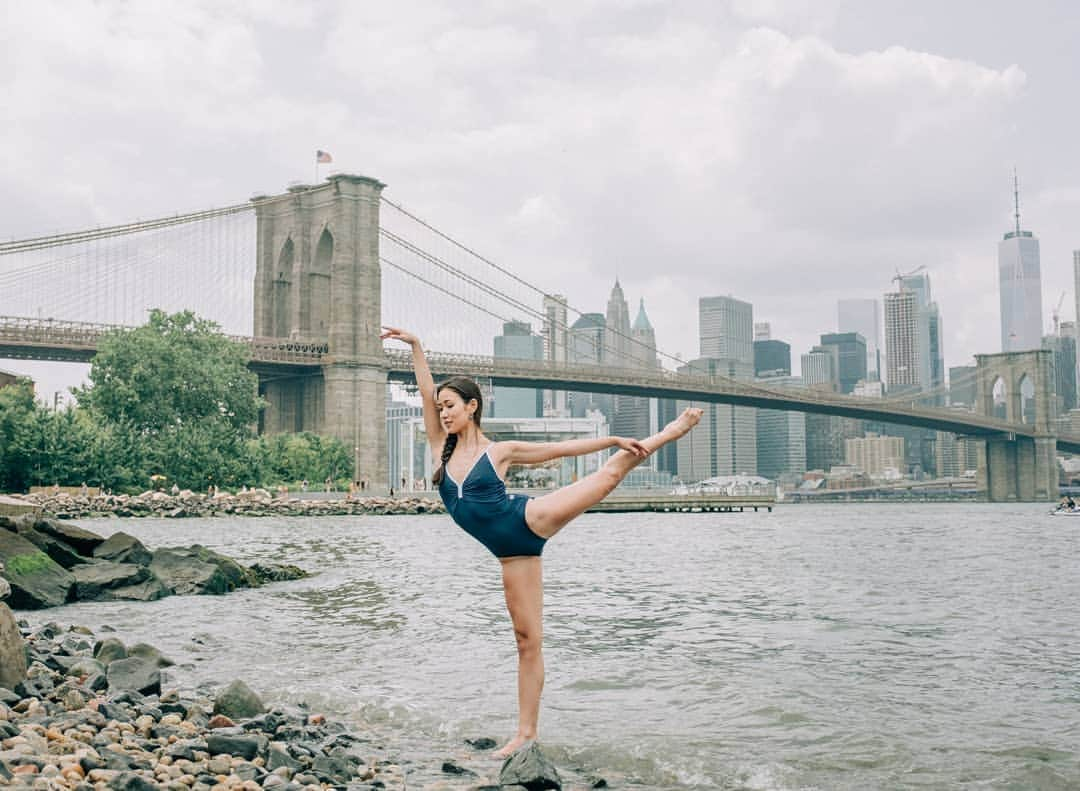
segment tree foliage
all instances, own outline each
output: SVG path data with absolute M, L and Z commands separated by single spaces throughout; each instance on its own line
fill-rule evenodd
M 352 477 L 352 460 L 347 448 L 338 440 L 309 433 L 256 438 L 255 426 L 262 403 L 257 394 L 257 377 L 248 370 L 246 349 L 220 333 L 218 326 L 187 312 L 170 315 L 155 309 L 145 327 L 114 332 L 103 339 L 91 366 L 89 386 L 76 391 L 78 407 L 55 411 L 36 403 L 29 381 L 0 389 L 0 490 L 21 491 L 35 485 L 79 486 L 82 482 L 118 491 L 145 490 L 151 475 L 158 474 L 184 488 L 201 489 L 211 484 L 227 488 L 347 478 Z

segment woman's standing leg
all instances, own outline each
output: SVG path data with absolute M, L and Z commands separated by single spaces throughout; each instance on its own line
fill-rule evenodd
M 512 739 L 495 753 L 496 757 L 505 757 L 528 741 L 537 738 L 540 699 L 544 681 L 544 668 L 542 652 L 542 607 L 543 591 L 541 558 L 536 555 L 502 559 L 503 582 L 507 607 L 512 620 L 518 653 L 518 690 L 519 718 L 518 731 Z
M 529 500 L 525 510 L 526 522 L 531 530 L 545 539 L 552 536 L 573 519 L 609 495 L 635 466 L 644 460 L 625 450 L 621 450 L 610 457 L 603 467 L 585 478 L 549 494 Z M 659 432 L 640 442 L 651 454 L 664 445 L 685 435 L 700 421 L 702 410 L 697 408 L 687 408 L 683 413 Z

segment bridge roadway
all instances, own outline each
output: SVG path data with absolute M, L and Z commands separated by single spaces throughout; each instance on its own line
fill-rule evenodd
M 490 379 L 493 385 L 592 392 L 631 396 L 664 398 L 808 412 L 915 426 L 985 439 L 1037 436 L 1030 424 L 1014 423 L 975 413 L 803 389 L 774 387 L 718 377 L 692 376 L 659 369 L 629 369 L 431 352 L 427 356 L 434 376 L 460 374 L 479 379 Z M 98 342 L 105 332 L 130 329 L 124 326 L 0 316 L 0 358 L 88 362 L 95 355 Z M 320 366 L 332 360 L 325 342 L 230 336 L 250 347 L 252 370 L 265 377 L 320 375 Z M 358 363 L 382 365 L 392 380 L 408 382 L 413 380 L 411 354 L 406 350 L 389 349 L 378 359 Z M 1057 435 L 1058 449 L 1080 453 L 1080 436 Z

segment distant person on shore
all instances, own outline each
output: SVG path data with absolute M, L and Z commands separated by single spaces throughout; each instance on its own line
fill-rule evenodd
M 380 338 L 403 341 L 411 347 L 415 379 L 422 397 L 425 427 L 432 454 L 441 461 L 431 479 L 454 521 L 491 551 L 500 562 L 506 603 L 513 625 L 518 652 L 518 692 L 519 720 L 517 734 L 493 754 L 502 759 L 537 739 L 540 700 L 544 679 L 542 651 L 542 615 L 543 593 L 541 556 L 545 543 L 572 520 L 609 495 L 633 468 L 662 446 L 688 433 L 700 420 L 702 409 L 688 409 L 658 433 L 642 440 L 614 436 L 545 443 L 514 441 L 492 442 L 481 432 L 482 394 L 476 382 L 464 377 L 451 377 L 436 387 L 418 337 L 401 329 L 386 327 Z M 620 449 L 597 471 L 575 483 L 537 498 L 506 494 L 505 481 L 508 468 L 516 464 L 535 464 L 565 457 L 585 455 L 614 447 Z
M 325 493 L 331 493 L 333 484 L 332 478 L 328 476 L 325 481 Z

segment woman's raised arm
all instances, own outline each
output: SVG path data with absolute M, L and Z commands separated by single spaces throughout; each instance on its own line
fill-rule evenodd
M 399 340 L 410 345 L 412 351 L 414 374 L 422 398 L 425 427 L 430 447 L 436 458 L 440 455 L 446 436 L 445 430 L 441 423 L 435 397 L 436 393 L 434 381 L 419 338 L 413 334 L 401 329 L 384 326 L 380 338 Z
M 592 439 L 580 439 L 551 442 L 506 441 L 496 444 L 507 466 L 517 464 L 535 464 L 558 458 L 583 455 L 614 447 L 625 450 L 640 458 L 645 458 L 649 453 L 638 440 L 616 436 L 610 436 Z

